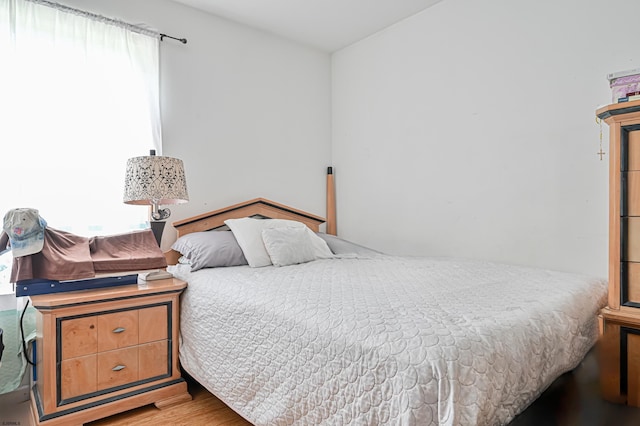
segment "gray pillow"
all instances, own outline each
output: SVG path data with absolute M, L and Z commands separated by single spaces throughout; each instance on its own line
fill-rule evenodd
M 315 233 L 325 241 L 333 253 L 337 255 L 342 254 L 371 255 L 383 254 L 382 253 L 348 241 L 340 238 L 333 235 L 322 233 Z
M 247 265 L 248 263 L 232 232 L 228 231 L 208 231 L 204 232 L 197 232 L 188 234 L 181 237 L 170 247 L 187 258 L 191 266 L 191 271 L 196 271 L 203 268 L 223 267 Z

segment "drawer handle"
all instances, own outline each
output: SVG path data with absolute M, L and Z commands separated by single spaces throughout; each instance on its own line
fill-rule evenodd
M 118 365 L 114 367 L 113 366 L 112 371 L 119 371 L 124 369 L 126 367 L 123 365 Z
M 125 328 L 121 327 L 119 327 L 115 329 L 114 328 L 113 333 L 121 333 L 125 331 Z

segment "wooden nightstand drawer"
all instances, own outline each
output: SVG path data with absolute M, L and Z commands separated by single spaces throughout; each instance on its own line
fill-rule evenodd
M 97 355 L 93 354 L 87 356 L 72 358 L 61 362 L 61 378 L 60 383 L 61 395 L 61 399 L 65 400 L 87 394 L 93 393 L 98 390 L 97 383 Z
M 167 306 L 157 306 L 139 310 L 139 343 L 145 343 L 167 339 L 168 337 L 167 333 L 168 327 L 167 321 L 168 317 Z
M 138 316 L 139 310 L 131 310 L 127 311 L 98 315 L 98 352 L 102 352 L 136 345 L 138 344 Z
M 98 339 L 97 316 L 89 316 L 85 317 L 70 319 L 61 321 L 60 332 L 60 336 L 62 348 L 62 358 L 67 359 L 97 353 L 98 347 Z
M 138 346 L 101 353 L 97 355 L 97 384 L 98 390 L 102 390 L 135 382 L 138 380 Z
M 136 309 L 63 320 L 61 322 L 62 359 L 68 359 L 80 356 L 122 348 L 159 340 L 167 339 L 167 324 L 168 312 L 166 306 L 156 306 L 151 308 Z
M 150 378 L 170 374 L 170 368 L 168 360 L 167 339 L 138 346 L 139 351 L 138 352 L 139 380 L 142 380 Z
M 171 374 L 168 362 L 168 344 L 167 339 L 155 342 L 86 356 L 63 360 L 61 364 L 61 400 L 67 400 L 85 395 L 89 395 L 99 391 L 129 384 L 134 384 L 139 381 L 156 377 L 167 376 Z

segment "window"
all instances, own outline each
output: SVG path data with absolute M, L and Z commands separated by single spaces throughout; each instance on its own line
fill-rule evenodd
M 113 21 L 71 12 L 62 8 L 24 0 L 7 0 L 0 3 L 0 153 L 2 159 L 0 185 L 0 216 L 15 207 L 35 207 L 51 227 L 86 236 L 110 234 L 148 227 L 148 208 L 126 205 L 122 202 L 126 160 L 134 156 L 148 155 L 150 148 L 160 152 L 159 79 L 158 38 L 152 34 L 144 34 Z M 6 268 L 11 259 L 10 253 L 0 257 L 0 286 L 7 275 Z

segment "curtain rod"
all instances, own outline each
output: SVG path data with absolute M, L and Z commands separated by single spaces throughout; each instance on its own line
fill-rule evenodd
M 186 44 L 187 43 L 187 39 L 185 38 L 178 38 L 165 34 L 161 33 L 159 34 L 160 38 L 160 41 L 163 41 L 164 37 L 176 40 L 182 43 L 182 44 Z
M 47 0 L 23 0 L 25 1 L 53 8 L 65 12 L 72 13 L 76 15 L 86 17 L 96 21 L 116 26 L 144 35 L 151 37 L 158 38 L 162 41 L 166 38 L 177 40 L 183 44 L 187 43 L 187 38 L 178 38 L 165 34 L 137 25 L 132 24 L 116 19 L 110 18 L 90 12 L 74 8 L 51 1 Z

